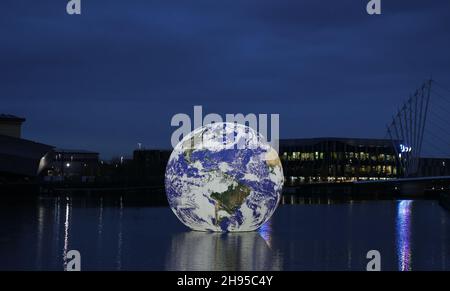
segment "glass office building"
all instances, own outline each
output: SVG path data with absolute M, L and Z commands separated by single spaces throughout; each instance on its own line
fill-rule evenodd
M 311 139 L 290 139 L 280 140 L 280 155 L 283 165 L 284 173 L 286 180 L 285 185 L 290 186 L 308 183 L 336 183 L 371 180 L 383 180 L 396 178 L 402 174 L 396 157 L 397 153 L 395 146 L 400 146 L 391 140 L 383 139 L 363 139 L 341 138 L 313 138 Z

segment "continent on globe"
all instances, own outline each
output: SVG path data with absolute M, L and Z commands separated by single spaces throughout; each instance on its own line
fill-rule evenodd
M 281 162 L 276 151 L 266 142 L 264 138 L 252 129 L 246 126 L 234 123 L 215 123 L 196 129 L 180 141 L 171 154 L 166 170 L 165 184 L 168 201 L 173 212 L 184 224 L 194 230 L 205 231 L 249 231 L 257 229 L 271 217 L 279 202 L 284 180 Z
M 223 210 L 230 214 L 234 214 L 236 210 L 238 210 L 244 201 L 249 195 L 252 189 L 244 185 L 238 184 L 237 186 L 233 185 L 228 186 L 228 189 L 221 193 L 213 192 L 210 197 L 217 201 L 216 206 L 216 220 L 217 218 L 217 213 L 219 210 Z

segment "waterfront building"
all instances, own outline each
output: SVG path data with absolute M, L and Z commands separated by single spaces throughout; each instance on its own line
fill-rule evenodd
M 400 144 L 391 140 L 381 139 L 341 138 L 311 138 L 309 139 L 286 139 L 280 140 L 280 158 L 283 164 L 284 173 L 286 180 L 285 185 L 290 186 L 309 183 L 336 183 L 373 180 L 384 180 L 399 177 L 402 171 L 398 163 L 397 155 Z
M 0 135 L 0 184 L 3 183 L 16 181 L 37 177 L 45 167 L 48 154 L 52 151 L 53 147 L 48 145 L 35 142 L 28 140 L 8 136 L 4 135 Z
M 43 175 L 45 181 L 52 181 L 73 180 L 79 182 L 93 182 L 98 174 L 99 168 L 99 153 L 90 151 L 82 150 L 54 149 L 54 150 L 49 157 L 50 160 Z
M 38 176 L 45 167 L 48 154 L 52 151 L 53 146 L 48 145 L 28 140 L 22 138 L 21 130 L 22 124 L 26 119 L 7 114 L 0 114 L 0 184 L 5 183 L 28 181 Z

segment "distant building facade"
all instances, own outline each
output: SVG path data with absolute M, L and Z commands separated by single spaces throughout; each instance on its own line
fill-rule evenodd
M 55 149 L 54 150 L 49 158 L 52 161 L 48 163 L 44 174 L 43 172 L 44 180 L 49 182 L 67 180 L 73 180 L 79 182 L 93 182 L 98 174 L 99 168 L 99 153 L 83 150 Z
M 398 164 L 396 145 L 391 140 L 379 139 L 326 138 L 313 138 L 311 139 L 288 139 L 280 140 L 280 158 L 283 164 L 284 173 L 286 180 L 285 185 L 290 186 L 308 183 L 334 183 L 373 180 L 382 180 L 394 178 L 400 176 L 402 171 Z

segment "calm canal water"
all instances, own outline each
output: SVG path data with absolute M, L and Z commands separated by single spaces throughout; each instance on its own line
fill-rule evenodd
M 81 252 L 81 270 L 365 270 L 367 262 L 366 255 L 369 250 L 375 249 L 381 253 L 381 265 L 383 270 L 450 270 L 450 213 L 439 206 L 438 202 L 425 200 L 371 201 L 348 202 L 335 204 L 312 204 L 280 205 L 271 220 L 255 233 L 221 234 L 193 232 L 184 227 L 167 207 L 140 207 L 127 203 L 125 197 L 106 202 L 103 198 L 86 199 L 61 197 L 57 198 L 43 198 L 27 201 L 7 201 L 0 204 L 0 270 L 63 270 L 66 263 L 64 259 L 66 252 L 73 249 Z

